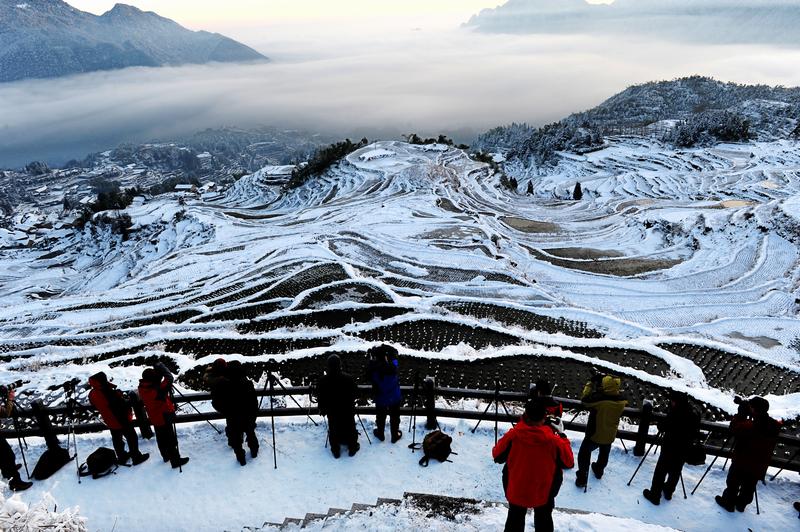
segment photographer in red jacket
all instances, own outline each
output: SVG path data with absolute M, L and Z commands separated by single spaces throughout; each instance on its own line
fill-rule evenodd
M 506 532 L 524 531 L 527 508 L 534 508 L 534 522 L 537 532 L 553 531 L 552 511 L 555 505 L 554 479 L 559 468 L 566 469 L 574 467 L 574 459 L 570 443 L 563 431 L 563 425 L 555 426 L 547 421 L 545 402 L 540 398 L 534 398 L 526 404 L 524 415 L 518 424 L 506 433 L 494 447 L 492 453 L 496 463 L 508 462 L 508 484 L 506 488 L 506 497 L 509 503 L 509 509 L 505 527 Z
M 739 408 L 730 425 L 731 432 L 736 439 L 733 455 L 723 494 L 715 497 L 716 502 L 730 513 L 737 509 L 741 513 L 753 500 L 757 483 L 765 477 L 780 431 L 781 423 L 768 416 L 769 402 L 762 397 L 756 396 L 747 401 L 736 397 Z
M 170 393 L 174 378 L 170 371 L 159 361 L 153 368 L 148 368 L 143 371 L 139 386 L 139 394 L 154 427 L 158 447 L 164 462 L 169 461 L 174 469 L 184 465 L 189 461 L 189 457 L 180 457 L 177 438 L 174 426 L 175 416 L 175 407 L 171 398 Z
M 104 372 L 99 372 L 89 378 L 91 389 L 88 396 L 89 401 L 100 414 L 105 424 L 110 430 L 114 449 L 116 453 L 119 464 L 125 464 L 131 457 L 133 465 L 137 465 L 149 459 L 149 454 L 139 452 L 138 440 L 133 423 L 133 413 L 132 408 L 121 392 L 115 385 L 109 382 Z M 125 448 L 125 440 L 127 440 L 129 452 Z

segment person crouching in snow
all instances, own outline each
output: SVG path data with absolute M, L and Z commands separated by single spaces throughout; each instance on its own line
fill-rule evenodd
M 99 372 L 89 378 L 90 391 L 88 395 L 89 402 L 99 413 L 104 423 L 110 430 L 113 445 L 119 464 L 125 464 L 130 457 L 134 466 L 140 464 L 149 458 L 149 454 L 141 453 L 138 446 L 138 439 L 133 422 L 133 410 L 129 403 L 115 385 L 109 382 L 104 372 Z M 128 446 L 127 452 L 125 446 L 126 439 Z
M 178 468 L 184 465 L 189 461 L 189 457 L 181 457 L 179 453 L 177 437 L 174 426 L 175 416 L 175 407 L 170 395 L 171 388 L 174 380 L 172 374 L 160 361 L 152 368 L 148 368 L 143 371 L 138 390 L 141 399 L 154 428 L 158 447 L 164 462 L 170 462 L 173 468 Z
M 505 528 L 505 532 L 516 532 L 525 530 L 525 520 L 528 508 L 534 508 L 534 524 L 537 532 L 554 531 L 552 512 L 555 506 L 555 480 L 558 469 L 568 469 L 574 467 L 574 459 L 570 443 L 563 431 L 563 425 L 553 426 L 546 422 L 546 406 L 540 398 L 534 398 L 526 404 L 522 419 L 498 441 L 492 451 L 494 461 L 506 461 L 508 469 L 508 484 L 504 486 L 509 507 Z
M 372 432 L 382 442 L 385 438 L 384 433 L 387 414 L 390 418 L 390 430 L 391 442 L 394 443 L 401 439 L 403 433 L 399 430 L 400 422 L 400 409 L 402 398 L 399 381 L 397 350 L 391 346 L 385 344 L 380 346 L 371 348 L 368 352 L 370 359 L 367 369 L 367 376 L 373 387 L 374 400 L 376 407 L 376 429 Z
M 317 392 L 320 414 L 328 418 L 328 435 L 333 456 L 339 459 L 341 443 L 349 448 L 349 456 L 354 456 L 360 448 L 358 441 L 358 433 L 354 417 L 356 413 L 355 404 L 358 394 L 358 390 L 354 380 L 350 375 L 342 372 L 340 356 L 334 354 L 327 358 L 327 373 L 319 380 Z

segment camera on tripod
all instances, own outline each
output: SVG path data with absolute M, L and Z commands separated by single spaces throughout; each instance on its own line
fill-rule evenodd
M 72 379 L 61 384 L 53 385 L 47 387 L 48 390 L 53 391 L 63 389 L 67 394 L 71 394 L 75 392 L 77 386 L 82 380 L 76 377 Z
M 11 391 L 22 386 L 25 383 L 21 379 L 6 385 L 0 385 L 0 398 L 4 398 L 8 396 Z
M 741 406 L 743 405 L 748 406 L 750 405 L 750 400 L 737 396 L 735 396 L 734 399 L 734 403 Z

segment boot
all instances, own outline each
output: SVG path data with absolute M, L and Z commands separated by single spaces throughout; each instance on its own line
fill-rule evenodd
M 235 449 L 235 453 L 237 460 L 240 464 L 241 466 L 245 466 L 246 464 L 246 456 L 245 452 L 243 448 L 237 448 L 239 449 Z
M 117 460 L 119 465 L 125 465 L 131 456 L 126 452 L 121 453 L 117 454 Z
M 747 505 L 745 504 L 736 504 L 736 506 L 735 507 L 738 512 L 744 512 L 745 510 Z
M 398 441 L 402 438 L 402 432 L 399 430 L 392 434 L 391 442 L 393 443 L 395 443 Z
M 187 464 L 190 460 L 189 457 L 179 457 L 178 459 L 171 462 L 172 468 L 175 469 Z
M 252 458 L 256 458 L 258 456 L 259 446 L 257 443 L 253 445 L 252 444 L 249 448 L 250 450 L 250 454 Z
M 148 459 L 150 455 L 147 453 L 140 453 L 137 455 L 132 457 L 132 465 L 135 466 L 140 464 L 144 462 Z
M 660 497 L 655 494 L 648 489 L 644 489 L 642 493 L 645 499 L 646 499 L 654 505 L 659 505 L 660 503 Z
M 718 495 L 715 498 L 716 503 L 727 511 L 730 512 L 734 512 L 735 508 L 734 509 L 734 504 L 732 503 L 727 502 L 723 497 Z
M 590 466 L 594 474 L 594 475 L 598 480 L 603 478 L 602 477 L 604 472 L 602 468 L 601 470 L 595 461 L 591 466 Z
M 352 457 L 358 452 L 360 448 L 360 444 L 356 442 L 353 445 L 349 446 L 349 456 Z
M 32 482 L 24 481 L 19 477 L 15 477 L 10 480 L 9 484 L 9 488 L 13 491 L 22 491 L 26 490 L 32 486 Z
M 575 484 L 577 487 L 582 488 L 586 487 L 588 479 L 588 473 L 580 471 L 576 471 L 576 477 Z
M 381 441 L 385 441 L 385 436 L 383 431 L 379 431 L 376 427 L 373 431 L 374 436 L 379 440 Z
M 340 458 L 341 453 L 340 452 L 340 448 L 338 445 L 336 446 L 331 445 L 331 451 L 333 455 L 336 459 Z
M 664 499 L 668 501 L 672 500 L 673 492 L 664 491 L 663 494 Z

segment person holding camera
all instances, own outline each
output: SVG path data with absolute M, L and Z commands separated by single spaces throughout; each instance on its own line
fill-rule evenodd
M 9 479 L 9 488 L 13 491 L 24 491 L 31 487 L 32 483 L 21 479 L 19 471 L 20 465 L 16 463 L 16 458 L 14 452 L 5 437 L 0 436 L 0 471 L 5 479 Z M 13 387 L 0 386 L 0 412 L 3 417 L 11 417 L 13 413 L 14 407 L 15 391 Z
M 587 485 L 591 456 L 594 450 L 599 449 L 599 455 L 597 461 L 591 464 L 591 468 L 596 478 L 601 479 L 608 462 L 611 446 L 616 438 L 620 418 L 628 401 L 620 394 L 621 378 L 609 375 L 595 374 L 585 386 L 582 395 L 582 403 L 590 412 L 586 430 L 586 434 L 579 450 L 578 459 L 578 469 L 576 473 L 576 486 L 583 488 Z
M 730 424 L 730 428 L 735 441 L 732 459 L 726 482 L 726 488 L 721 496 L 716 496 L 715 501 L 728 512 L 738 511 L 742 513 L 754 498 L 757 482 L 764 479 L 771 460 L 782 424 L 768 415 L 769 402 L 762 397 L 756 396 L 748 400 L 736 399 L 739 407 Z
M 246 455 L 243 445 L 246 440 L 252 458 L 257 457 L 259 448 L 258 438 L 255 431 L 258 414 L 258 400 L 253 383 L 246 375 L 243 367 L 240 361 L 234 360 L 229 362 L 223 367 L 223 376 L 215 381 L 212 388 L 212 405 L 225 416 L 226 422 L 225 432 L 228 440 L 228 444 L 234 451 L 237 460 L 242 466 L 246 465 Z
M 676 488 L 691 448 L 698 434 L 700 423 L 700 415 L 689 405 L 687 393 L 672 390 L 670 394 L 670 406 L 666 417 L 658 423 L 658 429 L 661 436 L 661 451 L 652 477 L 651 488 L 643 490 L 643 496 L 654 505 L 659 505 L 662 494 L 666 500 L 670 500 Z
M 99 413 L 104 423 L 110 430 L 113 445 L 119 464 L 125 464 L 130 457 L 134 466 L 142 463 L 149 458 L 149 454 L 141 453 L 138 446 L 138 439 L 133 422 L 133 409 L 121 391 L 113 384 L 109 382 L 104 372 L 98 372 L 89 378 L 90 391 L 88 395 L 89 402 Z M 125 440 L 127 441 L 129 452 L 125 450 Z
M 563 431 L 563 424 L 556 418 L 546 416 L 546 404 L 541 398 L 534 398 L 527 403 L 521 420 L 502 437 L 492 450 L 493 459 L 499 463 L 505 463 L 508 473 L 504 483 L 505 492 L 509 507 L 505 528 L 505 532 L 516 532 L 525 530 L 525 520 L 528 508 L 534 508 L 534 524 L 537 532 L 546 532 L 554 530 L 552 517 L 557 489 L 554 480 L 559 470 L 573 468 L 574 459 L 570 443 Z
M 402 398 L 399 381 L 398 360 L 398 351 L 393 347 L 385 344 L 380 346 L 371 348 L 368 352 L 370 359 L 367 369 L 367 376 L 373 387 L 373 396 L 376 407 L 376 428 L 372 433 L 381 441 L 385 440 L 384 432 L 387 414 L 390 418 L 390 432 L 391 442 L 395 443 L 402 438 L 402 433 L 399 429 L 400 423 L 400 409 Z
M 164 462 L 170 462 L 173 468 L 178 468 L 188 463 L 189 458 L 180 456 L 174 424 L 175 418 L 175 407 L 170 395 L 174 379 L 172 373 L 159 361 L 151 368 L 144 369 L 139 385 L 139 396 L 144 404 L 149 418 L 154 427 L 158 447 Z
M 346 373 L 342 372 L 340 356 L 334 354 L 328 357 L 326 374 L 319 381 L 317 389 L 318 402 L 320 414 L 328 418 L 328 434 L 333 456 L 338 459 L 340 455 L 340 445 L 345 444 L 349 450 L 349 456 L 354 456 L 360 449 L 355 419 L 355 403 L 358 396 L 357 386 L 353 378 Z

